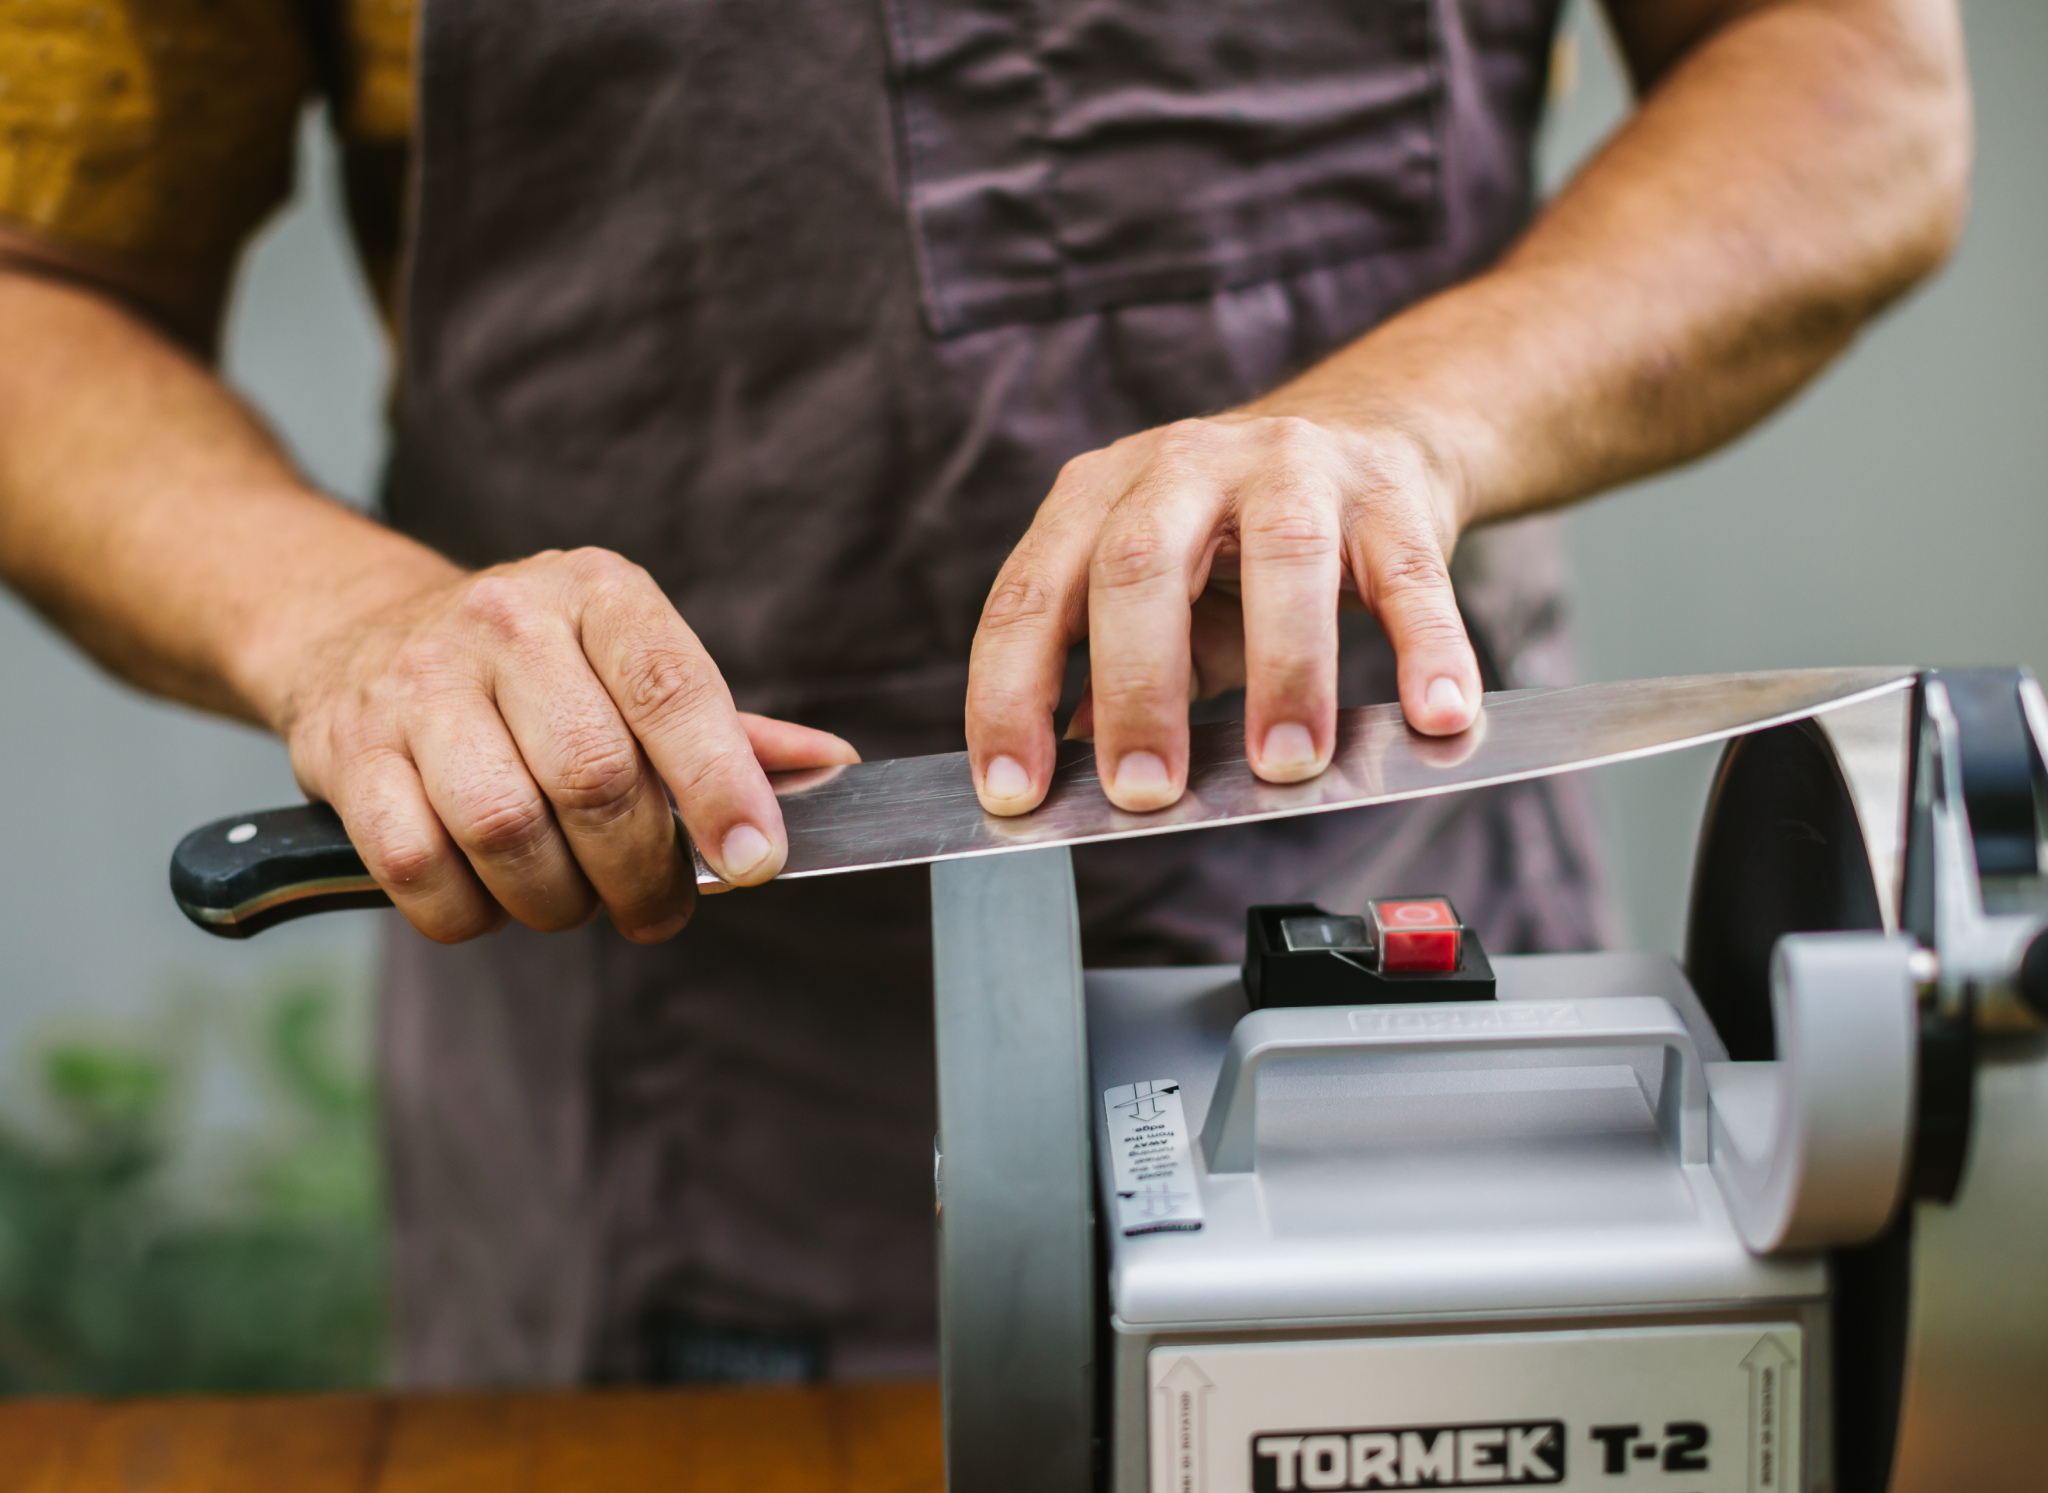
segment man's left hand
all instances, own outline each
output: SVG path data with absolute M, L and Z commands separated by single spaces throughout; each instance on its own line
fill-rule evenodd
M 1409 722 L 1426 734 L 1454 734 L 1472 723 L 1482 688 L 1447 570 L 1459 525 L 1456 474 L 1420 437 L 1393 420 L 1344 429 L 1303 417 L 1245 412 L 1180 422 L 1140 433 L 1069 461 L 992 588 L 973 647 L 966 726 L 977 792 L 988 811 L 1008 815 L 1035 809 L 1047 792 L 1055 756 L 1054 719 L 1069 647 L 1086 637 L 1090 654 L 1090 709 L 1101 784 L 1117 807 L 1140 812 L 1173 804 L 1187 786 L 1189 700 L 1243 685 L 1248 759 L 1260 778 L 1282 784 L 1320 774 L 1334 751 L 1339 604 L 1348 599 L 1376 616 L 1398 655 L 1400 698 Z

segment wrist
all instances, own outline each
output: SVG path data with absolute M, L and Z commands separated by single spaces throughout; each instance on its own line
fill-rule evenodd
M 293 522 L 272 532 L 277 544 L 261 567 L 261 583 L 250 586 L 226 612 L 228 628 L 220 643 L 221 672 L 256 718 L 286 739 L 333 655 L 377 616 L 458 581 L 463 569 L 423 545 L 323 499 L 318 513 L 308 512 L 304 494 L 290 498 Z

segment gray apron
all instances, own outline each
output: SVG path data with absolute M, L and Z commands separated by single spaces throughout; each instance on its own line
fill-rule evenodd
M 743 706 L 837 730 L 870 758 L 959 748 L 967 650 L 987 587 L 1065 459 L 1140 428 L 1242 401 L 1495 256 L 1524 222 L 1555 0 L 427 0 L 422 15 L 420 159 L 389 516 L 400 527 L 470 564 L 594 543 L 646 565 L 705 642 Z M 686 933 L 662 948 L 632 947 L 601 925 L 570 935 L 504 934 L 444 950 L 393 926 L 381 1038 L 401 1380 L 413 1384 L 925 1374 L 935 1365 L 930 1165 L 934 1116 L 923 872 L 777 885 L 707 901 Z M 1077 854 L 1086 954 L 1092 964 L 1236 960 L 1246 903 L 1442 889 L 1497 950 L 1593 946 L 1606 931 L 1584 809 L 1572 793 L 1541 784 L 1381 810 L 1095 848 Z M 1501 682 L 1567 678 L 1556 537 L 1543 524 L 1470 537 L 1455 567 L 1468 617 Z M 1344 627 L 1344 703 L 1392 698 L 1392 655 L 1369 620 Z

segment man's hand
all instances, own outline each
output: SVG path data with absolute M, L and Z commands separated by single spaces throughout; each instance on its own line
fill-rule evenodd
M 999 815 L 1027 812 L 1044 798 L 1054 760 L 1053 715 L 1069 646 L 1086 636 L 1091 650 L 1090 710 L 1101 782 L 1118 807 L 1141 812 L 1174 803 L 1186 786 L 1189 699 L 1245 686 L 1247 751 L 1254 771 L 1269 782 L 1294 782 L 1322 772 L 1334 748 L 1338 608 L 1345 593 L 1374 613 L 1398 652 L 1401 700 L 1411 723 L 1434 735 L 1469 726 L 1479 700 L 1479 674 L 1450 583 L 1447 560 L 1460 523 L 1455 483 L 1422 441 L 1391 422 L 1347 431 L 1297 416 L 1247 412 L 1149 430 L 1069 462 L 991 591 L 974 645 L 967 719 L 975 781 L 984 806 Z
M 787 855 L 782 819 L 763 771 L 855 761 L 849 745 L 823 732 L 740 714 L 703 647 L 644 571 L 605 551 L 544 555 L 475 574 L 307 489 L 263 430 L 197 362 L 108 298 L 55 280 L 0 270 L 0 573 L 111 668 L 139 684 L 279 731 L 305 790 L 334 804 L 377 880 L 420 931 L 446 942 L 484 933 L 509 915 L 537 928 L 572 928 L 604 907 L 627 938 L 651 942 L 676 932 L 694 907 L 695 879 L 669 810 L 670 793 L 705 860 L 736 884 L 769 880 Z
M 848 743 L 822 732 L 737 711 L 712 659 L 646 572 L 606 550 L 544 554 L 438 585 L 375 611 L 313 647 L 279 719 L 302 788 L 336 807 L 371 872 L 417 929 L 444 943 L 477 936 L 511 916 L 534 929 L 559 930 L 586 923 L 602 906 L 622 934 L 638 942 L 658 942 L 682 929 L 695 905 L 695 871 L 675 832 L 668 793 L 706 861 L 732 884 L 757 885 L 779 872 L 787 853 L 781 814 L 763 771 L 858 761 Z
M 1110 799 L 1128 810 L 1162 808 L 1185 789 L 1188 698 L 1244 682 L 1248 757 L 1261 778 L 1283 783 L 1319 773 L 1332 753 L 1338 593 L 1347 585 L 1379 619 L 1398 655 L 1401 702 L 1411 725 L 1429 734 L 1462 730 L 1478 702 L 1478 675 L 1447 580 L 1446 559 L 1461 528 L 1556 506 L 1700 454 L 1754 424 L 1847 345 L 1866 320 L 1940 262 L 1961 228 L 1970 148 L 1968 102 L 1955 0 L 1610 0 L 1609 12 L 1644 102 L 1497 267 L 1410 308 L 1244 410 L 1146 432 L 1070 461 L 993 588 L 975 642 L 966 724 L 978 792 L 991 813 L 1024 813 L 1044 798 L 1053 761 L 1052 716 L 1067 646 L 1088 639 L 1098 770 Z M 1242 590 L 1241 630 L 1217 586 L 1235 564 Z

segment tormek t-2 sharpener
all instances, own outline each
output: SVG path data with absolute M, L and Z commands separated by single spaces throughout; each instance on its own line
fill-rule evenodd
M 2048 716 L 2034 680 L 2013 670 L 1910 675 L 1845 707 L 1735 738 L 1724 751 L 1698 847 L 1684 963 L 1635 952 L 1492 957 L 1419 898 L 1364 909 L 1254 908 L 1245 967 L 1082 971 L 1065 849 L 938 863 L 933 870 L 939 1060 L 942 1297 L 949 1487 L 956 1493 L 1279 1493 L 1323 1489 L 1532 1486 L 1631 1493 L 1919 1493 L 2048 1489 L 2048 890 L 2043 846 Z M 1436 931 L 1438 972 L 1389 970 L 1404 920 Z
M 1065 746 L 1045 805 L 1020 820 L 982 814 L 963 753 L 779 777 L 793 876 L 933 862 L 942 1370 L 951 1493 L 1252 1493 L 1428 1487 L 1539 1487 L 1629 1493 L 2042 1493 L 2048 1477 L 2048 706 L 2023 671 L 1813 670 L 1497 693 L 1462 738 L 1422 739 L 1388 706 L 1342 712 L 1333 766 L 1307 785 L 1260 784 L 1245 765 L 1240 725 L 1196 728 L 1187 797 L 1159 815 L 1123 815 L 1100 794 L 1087 744 Z M 1366 907 L 1280 905 L 1250 885 L 1243 966 L 1082 971 L 1069 844 L 1364 804 L 1538 776 L 1725 739 L 1697 850 L 1683 963 L 1633 952 L 1517 956 L 1486 950 L 1435 888 L 1388 887 Z M 332 811 L 317 805 L 226 819 L 188 835 L 173 859 L 173 894 L 201 927 L 235 937 L 309 911 L 383 901 Z

